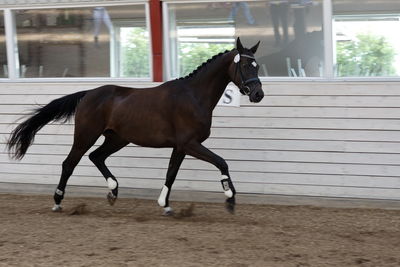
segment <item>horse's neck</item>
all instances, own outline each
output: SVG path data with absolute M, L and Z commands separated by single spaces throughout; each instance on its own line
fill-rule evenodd
M 197 99 L 201 102 L 202 105 L 206 106 L 212 110 L 217 104 L 230 80 L 228 73 L 228 69 L 230 64 L 229 60 L 232 52 L 228 52 L 223 55 L 214 62 L 210 63 L 205 69 L 198 73 L 193 78 L 191 82 L 191 86 L 193 89 Z

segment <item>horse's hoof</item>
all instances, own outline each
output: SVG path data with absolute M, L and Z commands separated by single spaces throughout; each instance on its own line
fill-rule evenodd
M 62 210 L 62 209 L 61 205 L 55 204 L 52 209 L 53 212 L 61 212 Z
M 174 212 L 172 208 L 170 207 L 165 207 L 164 209 L 163 216 L 173 216 L 174 214 Z
M 117 199 L 117 195 L 116 197 L 112 192 L 109 192 L 107 195 L 107 199 L 110 205 L 113 206 L 115 203 Z
M 225 206 L 228 212 L 232 214 L 234 214 L 235 210 L 235 198 L 233 197 L 229 198 L 227 198 L 225 204 Z

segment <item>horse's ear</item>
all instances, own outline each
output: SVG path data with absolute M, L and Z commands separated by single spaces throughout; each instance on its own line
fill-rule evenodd
M 257 50 L 260 43 L 260 41 L 257 41 L 259 42 L 250 49 L 253 54 L 255 54 Z
M 237 38 L 236 47 L 239 52 L 239 53 L 243 53 L 244 49 L 239 37 Z

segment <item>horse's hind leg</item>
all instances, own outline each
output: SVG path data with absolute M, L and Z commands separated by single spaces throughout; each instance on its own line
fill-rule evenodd
M 61 201 L 63 200 L 67 183 L 69 178 L 82 157 L 96 141 L 100 134 L 96 135 L 92 134 L 89 132 L 84 135 L 79 135 L 75 133 L 74 142 L 70 152 L 67 157 L 62 164 L 62 171 L 60 180 L 54 195 L 55 204 L 52 211 L 61 211 Z
M 172 208 L 169 205 L 169 197 L 171 190 L 173 184 L 177 175 L 178 171 L 185 156 L 184 152 L 180 152 L 175 148 L 174 148 L 171 156 L 168 168 L 165 185 L 163 187 L 161 191 L 160 195 L 158 199 L 158 204 L 162 207 L 164 207 L 164 215 L 169 215 L 173 214 Z
M 118 135 L 111 131 L 107 131 L 104 135 L 105 139 L 104 143 L 89 155 L 90 160 L 92 161 L 102 174 L 106 180 L 108 184 L 110 191 L 107 196 L 110 205 L 114 204 L 117 198 L 118 194 L 118 180 L 114 177 L 105 164 L 105 160 L 112 154 L 116 152 L 127 145 L 129 142 L 126 141 L 118 136 Z

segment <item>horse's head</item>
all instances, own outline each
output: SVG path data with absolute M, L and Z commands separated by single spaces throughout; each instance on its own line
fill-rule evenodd
M 258 47 L 260 42 L 259 41 L 256 45 L 249 49 L 243 47 L 241 43 L 240 38 L 237 38 L 237 42 L 236 46 L 238 53 L 234 58 L 229 69 L 230 78 L 240 90 L 243 95 L 248 95 L 251 102 L 259 103 L 263 99 L 264 95 L 260 81 L 258 75 L 259 66 L 256 61 L 254 55 Z

